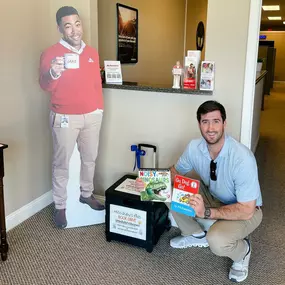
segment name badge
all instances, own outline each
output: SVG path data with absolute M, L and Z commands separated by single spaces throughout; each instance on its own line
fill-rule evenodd
M 60 124 L 61 128 L 68 128 L 69 126 L 69 116 L 67 115 L 61 115 L 61 119 L 60 122 L 61 122 Z

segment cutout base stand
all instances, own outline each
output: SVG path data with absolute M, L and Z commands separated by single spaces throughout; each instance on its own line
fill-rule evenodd
M 67 187 L 67 203 L 66 208 L 67 228 L 72 228 L 77 227 L 88 226 L 98 224 L 105 223 L 105 210 L 101 211 L 97 211 L 90 208 L 87 204 L 83 204 L 79 202 L 80 192 L 80 168 L 81 166 L 80 155 L 76 145 L 70 160 L 69 175 L 69 181 Z

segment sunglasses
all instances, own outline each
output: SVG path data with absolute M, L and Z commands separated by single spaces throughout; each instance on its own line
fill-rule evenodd
M 216 181 L 217 179 L 216 173 L 217 163 L 216 163 L 212 160 L 211 159 L 210 168 L 210 176 L 211 180 Z

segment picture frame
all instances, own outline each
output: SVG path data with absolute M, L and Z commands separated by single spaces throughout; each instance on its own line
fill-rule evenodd
M 121 62 L 121 64 L 136 64 L 138 61 L 138 9 L 118 3 L 116 4 L 117 14 L 117 60 Z

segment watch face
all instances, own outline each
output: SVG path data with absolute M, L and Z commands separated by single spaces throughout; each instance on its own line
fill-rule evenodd
M 211 214 L 211 212 L 210 208 L 206 208 L 204 214 L 205 218 L 209 218 Z

